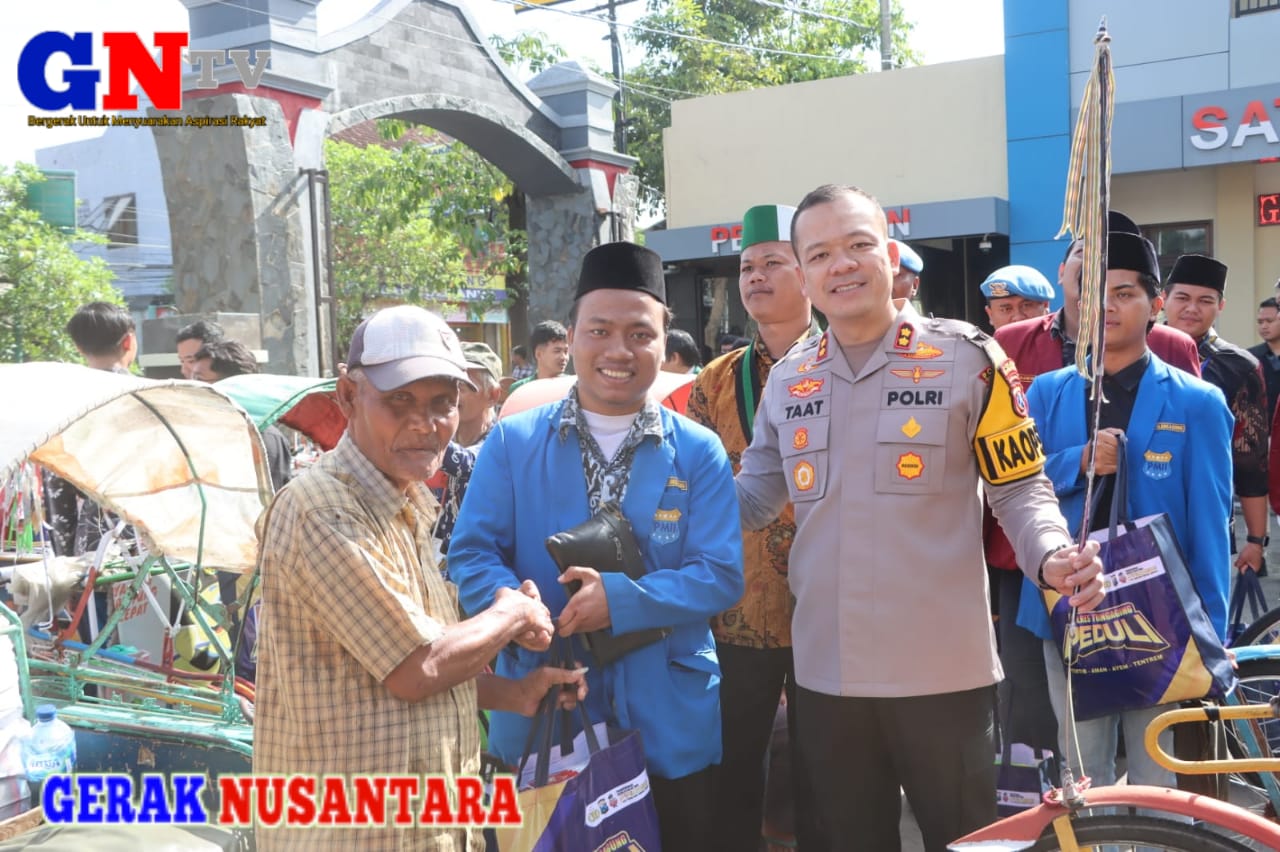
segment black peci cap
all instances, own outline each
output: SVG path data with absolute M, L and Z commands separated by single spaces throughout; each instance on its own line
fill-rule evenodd
M 1198 254 L 1184 254 L 1177 259 L 1168 278 L 1167 287 L 1171 287 L 1177 284 L 1185 284 L 1210 288 L 1220 293 L 1224 293 L 1228 267 L 1214 258 Z
M 646 293 L 665 305 L 665 284 L 661 257 L 654 251 L 629 242 L 613 242 L 601 245 L 589 251 L 583 259 L 579 278 L 574 297 L 575 301 L 591 291 L 603 289 L 633 290 Z

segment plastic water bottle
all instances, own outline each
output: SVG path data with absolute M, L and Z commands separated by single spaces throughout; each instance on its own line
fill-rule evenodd
M 22 754 L 24 770 L 28 781 L 33 785 L 41 783 L 51 775 L 73 773 L 76 760 L 76 745 L 74 731 L 69 725 L 57 718 L 56 705 L 44 704 L 37 707 L 37 722 L 33 727 L 31 733 L 23 742 Z

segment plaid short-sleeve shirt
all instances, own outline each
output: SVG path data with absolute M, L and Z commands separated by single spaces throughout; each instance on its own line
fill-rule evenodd
M 254 773 L 291 774 L 443 774 L 452 790 L 457 776 L 479 771 L 479 742 L 475 684 L 468 682 L 415 704 L 398 700 L 381 682 L 416 649 L 435 640 L 458 619 L 456 589 L 443 579 L 433 563 L 430 538 L 436 507 L 424 485 L 402 493 L 344 436 L 336 448 L 278 494 L 263 532 L 262 593 L 254 753 Z M 330 831 L 310 828 L 290 831 L 258 829 L 258 846 L 265 852 L 283 849 L 433 850 L 463 852 L 480 844 L 475 833 L 424 828 L 409 830 L 350 828 Z

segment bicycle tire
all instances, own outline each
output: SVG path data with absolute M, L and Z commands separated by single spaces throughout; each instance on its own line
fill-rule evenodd
M 1073 819 L 1072 824 L 1076 840 L 1082 849 L 1103 846 L 1117 846 L 1123 849 L 1134 847 L 1147 847 L 1170 852 L 1251 852 L 1249 847 L 1202 827 L 1155 817 L 1112 815 L 1097 815 Z M 1032 852 L 1061 852 L 1061 847 L 1051 824 L 1032 848 Z
M 1237 672 L 1238 685 L 1233 699 L 1241 703 L 1266 703 L 1280 688 L 1280 659 L 1252 659 L 1239 662 Z M 1231 779 L 1233 803 L 1269 818 L 1280 810 L 1280 802 L 1271 802 L 1258 773 L 1227 773 Z M 1270 752 L 1274 754 L 1280 753 L 1280 722 L 1273 720 L 1259 720 L 1252 723 L 1239 721 L 1226 723 L 1227 745 L 1230 756 L 1234 759 L 1263 755 L 1251 755 L 1242 743 L 1237 726 L 1251 724 L 1261 731 L 1267 740 Z
M 1249 624 L 1231 644 L 1234 648 L 1249 645 L 1280 644 L 1280 605 L 1264 613 L 1257 619 Z

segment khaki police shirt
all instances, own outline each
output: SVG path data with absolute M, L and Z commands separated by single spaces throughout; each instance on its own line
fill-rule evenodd
M 994 342 L 964 322 L 923 318 L 903 300 L 883 343 L 855 376 L 831 332 L 798 345 L 774 368 L 757 415 L 753 443 L 743 455 L 737 482 L 744 527 L 755 529 L 769 522 L 790 499 L 798 521 L 788 577 L 797 601 L 792 630 L 797 682 L 806 689 L 832 695 L 895 698 L 967 690 L 992 684 L 1002 678 L 990 616 L 982 539 L 981 481 L 995 515 L 1009 535 L 1021 565 L 1035 575 L 1045 554 L 1071 542 L 1043 466 L 1043 452 L 1014 366 Z

